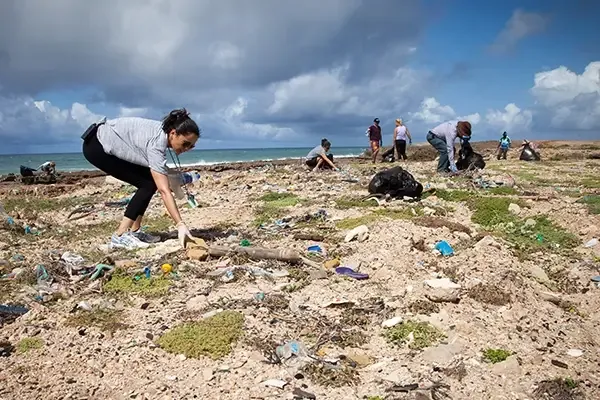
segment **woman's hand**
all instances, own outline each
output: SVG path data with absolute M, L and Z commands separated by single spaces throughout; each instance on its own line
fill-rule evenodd
M 191 234 L 185 223 L 182 221 L 177 224 L 178 236 L 179 241 L 183 249 L 184 247 L 185 249 L 185 243 L 187 239 L 191 240 L 195 239 L 194 238 Z

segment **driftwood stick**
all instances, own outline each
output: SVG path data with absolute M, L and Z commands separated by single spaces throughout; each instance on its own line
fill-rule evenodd
M 295 251 L 287 249 L 269 249 L 254 247 L 250 247 L 234 246 L 230 247 L 226 246 L 210 246 L 208 250 L 209 255 L 213 257 L 220 257 L 232 254 L 233 253 L 246 255 L 251 259 L 259 260 L 266 259 L 276 260 L 293 263 L 297 263 L 302 261 L 300 255 Z
M 324 240 L 324 236 L 319 234 L 314 234 L 298 233 L 294 235 L 294 239 L 299 240 L 304 240 L 315 241 L 320 242 Z

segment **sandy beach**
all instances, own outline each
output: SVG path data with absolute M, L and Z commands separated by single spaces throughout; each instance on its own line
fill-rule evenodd
M 107 180 L 102 173 L 84 172 L 61 174 L 56 185 L 24 185 L 5 176 L 0 183 L 0 201 L 15 224 L 0 226 L 0 305 L 20 305 L 28 311 L 19 316 L 0 313 L 0 399 L 345 399 L 540 399 L 600 399 L 599 285 L 591 280 L 600 274 L 600 164 L 600 142 L 539 142 L 542 162 L 520 162 L 518 149 L 511 150 L 507 161 L 493 158 L 495 142 L 475 143 L 474 148 L 488 158 L 486 168 L 476 174 L 449 178 L 435 175 L 435 152 L 427 145 L 409 147 L 408 163 L 396 163 L 409 171 L 427 190 L 421 201 L 365 202 L 368 183 L 376 172 L 391 167 L 360 158 L 338 160 L 345 174 L 330 172 L 311 173 L 297 160 L 227 164 L 197 167 L 203 177 L 191 187 L 201 207 L 192 209 L 181 203 L 182 216 L 197 237 L 204 239 L 209 248 L 180 249 L 174 228 L 159 197 L 153 198 L 145 223 L 149 232 L 159 233 L 164 241 L 135 252 L 108 250 L 107 244 L 123 213 L 123 207 L 104 205 L 128 198 L 133 188 Z M 286 251 L 288 261 L 251 256 L 255 248 Z M 369 276 L 359 280 L 336 272 L 338 264 Z M 446 257 L 433 250 L 439 241 L 446 241 L 455 253 Z M 369 234 L 347 241 L 348 232 L 363 225 Z M 223 257 L 213 250 L 230 248 Z

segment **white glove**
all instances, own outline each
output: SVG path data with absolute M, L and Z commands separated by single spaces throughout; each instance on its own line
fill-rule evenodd
M 187 239 L 192 240 L 194 239 L 184 222 L 180 222 L 177 226 L 178 232 L 178 238 L 183 249 L 184 247 L 185 249 L 185 243 Z

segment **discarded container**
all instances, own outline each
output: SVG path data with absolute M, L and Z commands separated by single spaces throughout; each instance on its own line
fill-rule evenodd
M 180 174 L 180 176 L 181 184 L 184 185 L 191 184 L 197 181 L 201 178 L 201 176 L 198 171 L 193 171 L 191 172 L 184 172 Z
M 14 225 L 14 221 L 12 217 L 6 212 L 2 204 L 0 202 L 0 220 L 9 225 Z
M 171 273 L 173 270 L 173 268 L 171 264 L 166 263 L 162 265 L 161 268 L 162 271 L 164 275 Z
M 339 275 L 341 275 L 349 277 L 357 280 L 361 280 L 368 279 L 370 275 L 366 274 L 357 272 L 352 269 L 348 267 L 336 267 L 335 272 Z
M 150 279 L 151 277 L 151 271 L 150 266 L 149 268 L 148 266 L 144 268 L 144 274 L 147 279 Z
M 318 245 L 312 245 L 307 248 L 308 252 L 315 253 L 323 253 L 323 249 Z
M 308 358 L 308 351 L 305 346 L 301 342 L 295 341 L 289 341 L 283 345 L 276 347 L 276 353 L 279 358 L 283 360 L 287 360 L 293 356 L 300 358 Z
M 443 256 L 449 256 L 454 255 L 454 251 L 450 244 L 447 241 L 443 240 L 435 244 L 435 249 L 439 251 L 442 255 Z

